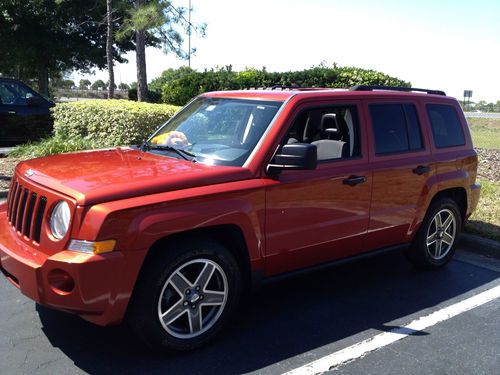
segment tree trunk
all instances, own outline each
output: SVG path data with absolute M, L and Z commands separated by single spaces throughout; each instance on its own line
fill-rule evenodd
M 113 55 L 113 35 L 112 12 L 112 0 L 107 0 L 107 37 L 106 50 L 108 70 L 109 74 L 108 93 L 108 98 L 113 100 L 114 96 L 114 78 Z
M 138 101 L 148 101 L 147 95 L 148 91 L 147 81 L 146 66 L 145 43 L 145 38 L 146 34 L 145 30 L 137 30 L 136 33 L 136 53 L 137 75 L 137 93 Z
M 146 30 L 142 29 L 143 30 L 136 30 L 135 34 L 136 44 L 136 56 L 137 78 L 137 99 L 139 102 L 144 101 L 148 101 L 147 95 L 148 91 L 147 83 L 146 64 L 145 43 L 146 45 Z M 146 4 L 146 0 L 136 0 L 136 8 L 140 7 Z
M 48 86 L 48 69 L 47 64 L 43 63 L 45 62 L 40 62 L 38 65 L 37 71 L 38 79 L 38 92 L 44 96 L 49 97 Z

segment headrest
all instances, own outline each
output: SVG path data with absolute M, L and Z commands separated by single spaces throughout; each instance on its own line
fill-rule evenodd
M 339 131 L 339 127 L 337 119 L 337 115 L 334 113 L 327 113 L 322 116 L 321 121 L 321 130 L 324 132 L 332 133 L 336 133 Z

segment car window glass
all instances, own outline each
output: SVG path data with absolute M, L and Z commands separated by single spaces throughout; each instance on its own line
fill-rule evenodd
M 22 85 L 15 82 L 6 81 L 0 82 L 0 99 L 3 104 L 26 106 L 28 105 L 28 99 L 34 96 L 32 92 Z
M 438 148 L 450 147 L 464 145 L 465 141 L 463 130 L 456 111 L 453 106 L 436 104 L 430 104 L 426 106 L 431 125 L 435 146 Z
M 409 143 L 410 150 L 418 150 L 423 148 L 420 126 L 415 106 L 411 104 L 406 104 L 403 106 L 407 122 L 408 135 Z
M 374 136 L 376 154 L 386 154 L 411 151 L 418 150 L 423 148 L 420 126 L 415 106 L 412 104 L 373 104 L 369 106 Z
M 318 154 L 318 161 L 355 157 L 360 156 L 359 128 L 357 110 L 355 105 L 347 105 L 345 106 L 332 106 L 306 109 L 297 116 L 291 126 L 283 142 L 288 144 L 297 143 L 308 143 L 316 145 Z

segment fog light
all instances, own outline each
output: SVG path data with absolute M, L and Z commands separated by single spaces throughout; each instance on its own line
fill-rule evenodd
M 75 282 L 71 275 L 65 271 L 60 269 L 53 269 L 48 274 L 48 281 L 53 291 L 59 294 L 69 294 L 74 290 L 75 286 Z

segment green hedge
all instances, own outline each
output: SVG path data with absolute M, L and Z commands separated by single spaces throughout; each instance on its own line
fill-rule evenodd
M 233 71 L 231 66 L 199 72 L 185 67 L 176 70 L 170 69 L 164 71 L 162 75 L 151 82 L 149 89 L 162 92 L 162 102 L 178 105 L 183 105 L 189 100 L 200 93 L 212 91 L 271 87 L 275 85 L 286 86 L 344 88 L 360 84 L 397 86 L 410 87 L 410 83 L 377 71 L 350 67 L 340 67 L 335 64 L 331 67 L 322 65 L 301 71 L 279 72 L 267 72 L 265 68 L 261 69 L 248 69 L 238 72 Z
M 75 102 L 57 104 L 52 110 L 54 121 L 54 130 L 56 138 L 72 140 L 83 139 L 99 147 L 135 144 L 140 142 L 147 137 L 159 126 L 165 122 L 177 112 L 179 107 L 162 104 L 141 103 L 124 100 L 87 100 Z

